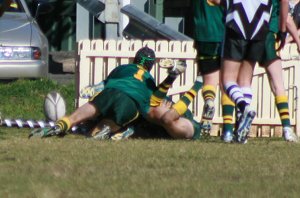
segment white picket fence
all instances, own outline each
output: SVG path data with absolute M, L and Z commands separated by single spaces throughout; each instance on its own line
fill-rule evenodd
M 193 46 L 193 42 L 169 41 L 144 41 L 136 40 L 132 41 L 124 40 L 119 41 L 111 40 L 83 40 L 78 43 L 76 66 L 76 85 L 77 107 L 82 105 L 87 101 L 78 97 L 79 90 L 87 86 L 100 82 L 117 66 L 122 64 L 126 64 L 132 61 L 136 51 L 141 47 L 146 45 L 155 50 L 158 61 L 162 58 L 185 59 L 188 65 L 186 72 L 179 77 L 174 83 L 169 93 L 173 100 L 177 101 L 182 93 L 190 89 L 197 75 L 197 66 L 195 60 L 196 52 Z M 275 100 L 270 88 L 267 76 L 264 69 L 260 67 L 255 67 L 252 87 L 253 91 L 253 101 L 251 105 L 257 112 L 257 116 L 253 122 L 250 136 L 257 137 L 278 137 L 282 135 L 281 122 L 275 104 Z M 298 53 L 294 44 L 289 44 L 283 49 L 281 53 L 283 61 L 283 66 L 285 85 L 289 100 L 290 115 L 291 123 L 299 136 L 300 134 L 300 103 L 299 99 L 300 89 L 300 66 Z M 222 128 L 221 95 L 219 90 L 216 99 L 216 110 L 212 135 L 220 135 L 222 132 Z M 189 108 L 194 112 L 195 119 L 199 121 L 201 117 L 203 101 L 200 91 L 198 95 Z M 161 68 L 159 68 L 157 64 L 151 72 L 155 79 L 157 84 L 161 82 L 167 75 L 166 70 Z

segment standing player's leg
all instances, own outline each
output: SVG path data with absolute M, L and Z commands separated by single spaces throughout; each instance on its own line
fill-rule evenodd
M 265 53 L 264 57 L 260 63 L 261 66 L 265 67 L 266 72 L 268 76 L 271 89 L 275 97 L 275 101 L 277 108 L 281 121 L 283 129 L 283 136 L 286 141 L 294 142 L 298 142 L 298 137 L 293 131 L 291 127 L 290 120 L 290 115 L 289 111 L 288 98 L 285 91 L 281 59 L 278 55 L 276 48 L 276 38 L 275 33 L 270 31 L 267 36 L 266 41 L 265 49 Z M 298 37 L 295 39 L 299 41 Z
M 236 35 L 232 32 L 228 31 L 228 33 L 225 39 L 223 54 L 223 63 L 221 68 L 222 78 L 224 89 L 227 94 L 235 104 L 237 108 L 241 111 L 241 116 L 237 123 L 236 138 L 238 142 L 243 143 L 247 143 L 247 137 L 249 133 L 252 122 L 256 114 L 256 112 L 250 108 L 250 106 L 247 101 L 241 88 L 238 83 L 238 78 L 243 79 L 243 78 L 252 79 L 252 71 L 257 61 L 261 60 L 264 52 L 265 42 L 264 40 L 248 40 L 241 38 L 236 38 Z M 242 68 L 242 63 L 243 63 L 249 66 L 249 67 Z M 249 72 L 243 72 L 243 69 L 251 71 Z
M 230 60 L 224 60 L 224 63 L 222 67 L 222 82 L 224 86 L 224 89 L 227 94 L 230 98 L 237 106 L 243 113 L 245 109 L 247 104 L 244 98 L 243 92 L 237 82 L 237 80 L 241 63 L 241 62 Z
M 278 59 L 266 67 L 266 70 L 268 75 L 271 88 L 275 96 L 275 101 L 277 109 L 279 113 L 283 129 L 283 136 L 286 141 L 294 142 L 298 142 L 298 138 L 294 132 L 291 127 L 290 118 L 289 107 L 288 102 L 288 98 L 286 95 L 284 86 L 283 81 L 282 69 L 281 64 L 281 60 Z
M 244 98 L 247 104 L 250 105 L 253 97 L 251 86 L 253 77 L 254 67 L 255 69 L 255 64 L 252 63 L 248 61 L 243 61 L 242 65 L 240 69 L 238 80 L 238 85 L 240 86 L 244 96 Z
M 246 106 L 248 106 L 251 104 L 252 96 L 251 84 L 254 67 L 254 65 L 247 61 L 243 61 L 243 64 L 240 66 L 238 78 L 238 84 L 240 88 L 241 93 L 243 94 L 243 98 L 245 102 Z M 226 142 L 231 142 L 233 138 L 233 136 L 232 132 L 233 128 L 232 124 L 234 108 L 235 106 L 233 102 L 232 102 L 230 98 L 224 94 L 222 97 L 223 118 L 224 120 L 224 132 L 222 137 L 225 143 Z M 240 109 L 236 107 L 236 119 L 234 120 L 238 121 L 241 118 L 242 114 Z M 236 122 L 235 129 L 236 131 L 238 128 L 238 122 Z
M 230 60 L 224 60 L 224 63 L 222 67 L 222 76 L 224 87 L 224 89 L 229 97 L 231 98 L 231 100 L 235 102 L 236 107 L 241 111 L 242 115 L 240 119 L 238 121 L 238 126 L 236 131 L 237 133 L 237 141 L 243 143 L 245 143 L 249 132 L 252 121 L 254 118 L 256 114 L 253 110 L 251 110 L 245 99 L 243 92 L 239 85 L 238 86 L 237 80 L 239 73 L 241 62 Z
M 247 61 L 243 61 L 241 66 L 240 69 L 238 79 L 238 84 L 240 87 L 242 92 L 247 106 L 251 106 L 250 105 L 252 101 L 252 97 L 253 97 L 251 85 L 252 84 L 253 74 L 255 66 L 256 65 L 252 62 Z M 235 113 L 236 120 L 239 121 L 242 115 L 242 113 L 239 108 L 236 108 L 236 115 Z M 238 128 L 237 122 L 236 123 L 235 130 L 239 129 Z
M 201 125 L 202 134 L 205 136 L 209 136 L 211 131 L 213 118 L 214 116 L 215 111 L 215 107 L 216 87 L 217 87 L 219 80 L 219 71 L 216 71 L 209 74 L 205 74 L 203 75 L 203 79 L 204 85 L 202 91 L 202 96 L 204 100 L 204 102 L 202 114 L 200 123 Z
M 233 116 L 235 105 L 227 95 L 228 94 L 223 93 L 222 96 L 222 107 L 223 125 L 223 132 L 222 137 L 221 137 L 224 142 L 229 143 L 233 141 Z
M 202 114 L 200 123 L 201 125 L 201 134 L 204 136 L 209 136 L 211 131 L 213 118 L 215 111 L 215 105 L 216 89 L 219 83 L 220 72 L 220 62 L 221 46 L 221 42 L 202 42 L 198 41 L 194 43 L 197 50 L 197 55 L 198 71 L 203 77 L 203 84 L 202 95 L 204 102 Z

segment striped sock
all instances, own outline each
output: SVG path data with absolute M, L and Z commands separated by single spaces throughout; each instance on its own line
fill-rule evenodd
M 247 104 L 244 98 L 244 95 L 241 89 L 238 85 L 237 83 L 233 82 L 228 82 L 228 83 L 224 85 L 224 90 L 225 90 L 227 94 L 236 105 L 241 111 L 242 112 L 244 112 L 244 110 Z
M 252 101 L 252 98 L 253 96 L 251 87 L 241 87 L 242 93 L 243 91 L 244 98 L 247 104 L 250 105 Z
M 173 105 L 172 108 L 176 110 L 179 115 L 183 115 L 187 110 L 189 105 L 194 99 L 200 89 L 202 88 L 203 84 L 202 77 L 197 77 L 197 78 L 192 88 L 183 95 L 178 102 Z
M 291 126 L 290 121 L 289 110 L 288 101 L 288 97 L 286 96 L 276 96 L 275 98 L 275 102 L 279 113 L 283 128 L 284 127 L 289 127 Z
M 216 88 L 212 85 L 204 85 L 202 90 L 202 94 L 204 101 L 209 100 L 209 99 L 214 101 L 216 96 Z
M 251 104 L 253 95 L 252 96 L 252 91 L 251 87 L 241 87 L 242 93 L 243 91 L 244 99 L 247 105 L 250 105 Z M 236 119 L 238 120 L 242 114 L 241 110 L 238 107 L 236 110 Z
M 233 114 L 235 105 L 234 104 L 228 96 L 224 93 L 223 95 L 222 93 L 222 105 L 223 123 L 223 132 L 228 131 L 233 132 Z
M 62 118 L 55 122 L 57 123 L 55 124 L 61 131 L 62 132 L 66 132 L 71 128 L 71 124 L 69 118 L 65 116 L 65 117 Z
M 176 78 L 176 77 L 169 75 L 168 75 L 166 79 L 161 83 L 159 85 L 157 90 L 152 93 L 150 100 L 150 105 L 154 107 L 156 106 L 160 106 L 160 105 L 167 95 L 168 90 L 169 90 Z
M 202 119 L 203 121 L 205 120 L 211 122 L 213 118 L 214 111 L 213 110 L 213 114 L 210 112 L 213 108 L 214 110 L 214 102 L 216 94 L 216 88 L 212 85 L 204 85 L 202 91 L 202 96 L 204 100 L 204 103 L 202 115 Z M 209 107 L 211 108 L 206 108 Z

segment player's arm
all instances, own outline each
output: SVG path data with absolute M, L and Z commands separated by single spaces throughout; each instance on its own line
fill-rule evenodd
M 290 34 L 293 39 L 297 45 L 298 52 L 300 53 L 300 40 L 298 35 L 298 31 L 293 19 L 290 15 L 288 15 L 287 20 L 287 30 Z
M 279 49 L 278 47 L 277 51 L 281 50 L 284 47 L 287 33 L 287 20 L 289 9 L 289 7 L 288 0 L 280 0 L 280 17 L 279 32 L 277 34 L 277 41 L 280 42 Z
M 289 1 L 287 0 L 280 0 L 281 4 L 280 5 L 280 24 L 279 28 L 281 32 L 286 32 L 287 23 L 287 19 L 289 10 Z

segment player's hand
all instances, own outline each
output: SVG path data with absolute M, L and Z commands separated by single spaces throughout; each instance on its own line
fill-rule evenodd
M 168 108 L 171 108 L 172 104 L 172 101 L 167 100 L 163 100 L 160 106 Z

